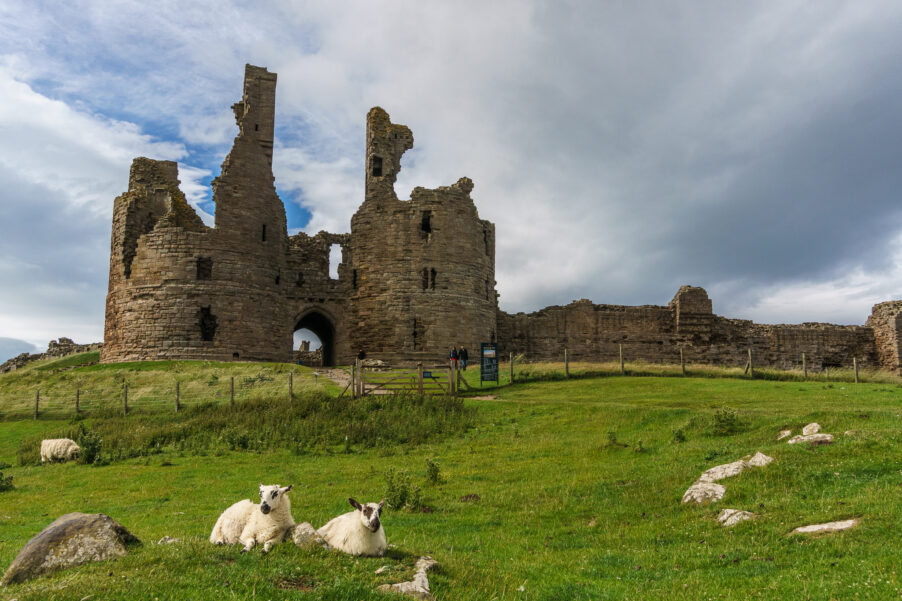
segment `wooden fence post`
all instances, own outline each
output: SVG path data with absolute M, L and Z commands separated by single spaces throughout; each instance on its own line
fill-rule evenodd
M 289 379 L 288 377 L 289 383 L 289 401 L 293 401 L 293 372 L 289 372 Z
M 351 364 L 351 381 L 350 386 L 352 390 L 352 397 L 356 399 L 357 398 L 356 379 L 356 364 Z
M 176 382 L 175 406 L 175 412 L 179 412 L 180 408 L 180 382 Z
M 570 376 L 569 371 L 569 364 L 568 349 L 564 348 L 564 360 L 565 374 L 565 378 L 569 379 Z
M 681 371 L 683 376 L 687 375 L 686 374 L 686 368 L 685 364 L 684 351 L 682 347 L 680 349 L 680 355 Z
M 126 383 L 124 384 L 123 399 L 123 414 L 126 415 L 128 414 L 128 384 Z
M 34 419 L 36 420 L 38 419 L 39 411 L 39 404 L 40 394 L 39 390 L 36 390 L 34 408 Z
M 806 356 L 804 352 L 802 354 L 802 364 L 803 376 L 806 380 L 807 378 L 807 371 Z
M 754 373 L 753 362 L 752 357 L 753 357 L 751 348 L 749 348 L 748 351 L 748 368 L 749 376 L 754 379 Z
M 80 412 L 80 390 L 76 390 L 75 411 L 75 412 L 77 416 Z
M 234 376 L 232 376 L 230 380 L 230 404 L 234 406 Z
M 424 394 L 423 369 L 423 365 L 422 362 L 417 362 L 418 380 L 418 391 L 421 396 Z
M 619 351 L 620 369 L 621 375 L 625 375 L 624 355 L 623 354 L 623 345 L 619 343 Z
M 509 356 L 510 361 L 509 368 L 510 384 L 514 384 L 514 364 L 513 353 L 511 352 L 510 351 Z
M 859 383 L 859 369 L 857 359 L 856 357 L 853 357 L 853 363 L 855 378 L 855 384 Z

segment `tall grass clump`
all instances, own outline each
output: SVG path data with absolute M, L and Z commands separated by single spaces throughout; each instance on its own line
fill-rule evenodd
M 464 432 L 476 421 L 475 408 L 464 407 L 462 399 L 392 395 L 354 399 L 349 397 L 335 398 L 321 392 L 311 391 L 292 399 L 262 399 L 246 401 L 232 405 L 211 403 L 188 408 L 178 413 L 136 410 L 125 416 L 113 410 L 98 412 L 93 416 L 45 437 L 66 437 L 78 440 L 86 464 L 88 452 L 94 450 L 106 461 L 157 454 L 167 449 L 193 454 L 200 454 L 219 449 L 255 452 L 276 449 L 288 449 L 300 454 L 315 453 L 352 452 L 354 448 L 372 448 L 403 444 L 419 444 Z M 18 451 L 21 465 L 35 463 L 41 439 L 31 438 L 23 441 Z

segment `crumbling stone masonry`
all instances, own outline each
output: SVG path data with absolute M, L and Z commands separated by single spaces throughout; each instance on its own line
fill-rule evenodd
M 322 365 L 348 364 L 362 348 L 369 357 L 395 363 L 444 361 L 450 345 L 466 345 L 474 358 L 481 342 L 498 340 L 500 351 L 522 353 L 532 360 L 561 360 L 565 347 L 574 360 L 616 361 L 622 344 L 627 359 L 674 363 L 682 350 L 691 363 L 742 365 L 751 347 L 757 366 L 799 367 L 803 351 L 811 369 L 850 365 L 854 356 L 863 365 L 899 369 L 902 301 L 877 304 L 866 326 L 837 326 L 828 324 L 764 325 L 717 316 L 704 289 L 684 286 L 667 307 L 595 305 L 586 299 L 532 313 L 511 315 L 498 310 L 494 276 L 495 225 L 480 218 L 470 195 L 474 183 L 467 178 L 434 190 L 414 188 L 410 200 L 398 200 L 394 187 L 403 153 L 414 146 L 410 129 L 391 122 L 386 111 L 374 107 L 367 115 L 365 179 L 365 198 L 351 221 L 349 234 L 288 235 L 284 207 L 275 190 L 272 165 L 276 75 L 261 67 L 246 66 L 243 99 L 232 107 L 240 130 L 213 186 L 215 227 L 207 227 L 187 203 L 179 188 L 177 164 L 137 157 L 132 164 L 128 189 L 114 204 L 103 361 L 186 359 L 293 361 L 293 331 L 310 328 L 322 340 Z M 328 275 L 331 246 L 342 247 L 337 280 Z
M 206 227 L 179 192 L 176 163 L 137 157 L 132 164 L 128 191 L 116 199 L 114 208 L 103 361 L 190 359 L 292 361 L 293 331 L 306 327 L 323 341 L 322 362 L 326 365 L 351 363 L 361 348 L 369 355 L 394 362 L 443 360 L 451 343 L 477 349 L 480 342 L 494 339 L 497 307 L 494 274 L 494 225 L 479 218 L 470 194 L 474 184 L 467 178 L 435 190 L 416 188 L 407 202 L 398 199 L 393 188 L 403 153 L 414 145 L 409 128 L 391 122 L 386 111 L 374 107 L 367 116 L 366 192 L 363 204 L 351 220 L 351 234 L 288 235 L 284 208 L 275 191 L 272 164 L 276 76 L 264 68 L 246 66 L 243 99 L 232 107 L 240 130 L 213 186 L 215 228 Z M 337 280 L 329 276 L 329 253 L 334 244 L 343 250 Z

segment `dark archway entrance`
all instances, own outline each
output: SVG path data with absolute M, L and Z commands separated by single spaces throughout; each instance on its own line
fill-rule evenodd
M 334 347 L 335 330 L 329 318 L 317 311 L 311 311 L 300 318 L 295 326 L 294 330 L 308 329 L 318 337 L 322 344 L 323 366 L 334 366 L 335 362 Z

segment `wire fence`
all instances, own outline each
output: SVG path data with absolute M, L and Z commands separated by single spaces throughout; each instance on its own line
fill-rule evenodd
M 244 376 L 190 378 L 178 379 L 161 377 L 141 378 L 134 382 L 121 378 L 111 381 L 89 380 L 85 382 L 73 381 L 57 382 L 11 392 L 0 389 L 0 419 L 8 421 L 26 419 L 62 419 L 101 413 L 118 413 L 127 415 L 136 412 L 167 411 L 177 412 L 193 406 L 237 403 L 252 399 L 294 398 L 303 391 L 322 388 L 324 380 L 318 373 L 306 374 L 292 373 L 260 373 Z

